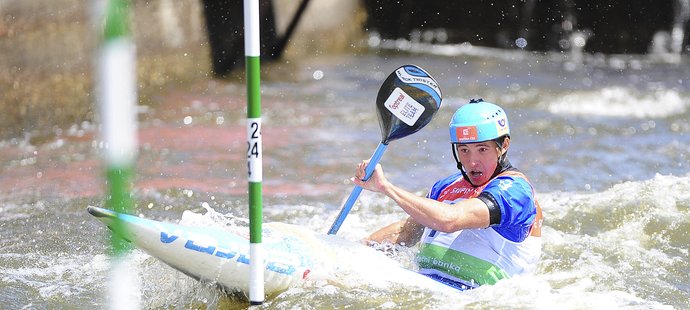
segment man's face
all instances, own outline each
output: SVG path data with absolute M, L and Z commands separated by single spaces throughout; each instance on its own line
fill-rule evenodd
M 466 144 L 457 144 L 455 145 L 458 158 L 471 182 L 474 186 L 481 186 L 489 181 L 498 164 L 498 159 L 500 155 L 500 150 L 495 142 L 491 141 Z

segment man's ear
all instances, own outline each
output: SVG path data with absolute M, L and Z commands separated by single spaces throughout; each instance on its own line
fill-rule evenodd
M 510 137 L 505 137 L 505 140 L 504 138 L 502 148 L 504 155 L 506 153 L 510 145 Z

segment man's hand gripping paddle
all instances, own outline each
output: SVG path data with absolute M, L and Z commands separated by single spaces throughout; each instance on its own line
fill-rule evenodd
M 369 180 L 378 162 L 381 158 L 390 141 L 399 139 L 417 132 L 429 123 L 440 107 L 442 99 L 441 91 L 435 79 L 422 69 L 414 65 L 403 65 L 390 74 L 382 85 L 378 93 L 376 101 L 377 113 L 382 136 L 381 141 L 371 158 L 366 168 L 366 175 L 363 181 Z M 336 234 L 363 189 L 356 184 L 353 190 L 327 234 Z

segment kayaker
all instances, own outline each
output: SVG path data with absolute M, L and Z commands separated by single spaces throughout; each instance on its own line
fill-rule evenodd
M 417 260 L 419 272 L 445 284 L 461 289 L 473 288 L 486 284 L 493 284 L 500 280 L 518 274 L 529 273 L 535 270 L 541 254 L 541 235 L 542 215 L 532 187 L 525 175 L 511 165 L 506 156 L 510 146 L 510 132 L 507 115 L 502 108 L 494 104 L 478 99 L 462 106 L 455 112 L 449 125 L 451 148 L 459 171 L 436 182 L 425 197 L 418 196 L 391 183 L 385 176 L 381 165 L 377 165 L 373 174 L 366 182 L 362 181 L 368 159 L 358 164 L 353 182 L 364 189 L 385 194 L 397 203 L 410 217 L 382 228 L 368 237 L 366 241 L 379 243 L 388 242 L 410 246 L 419 245 Z

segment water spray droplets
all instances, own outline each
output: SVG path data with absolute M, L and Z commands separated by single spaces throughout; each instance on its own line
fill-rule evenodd
M 527 46 L 527 41 L 526 39 L 521 37 L 521 38 L 516 39 L 515 43 L 518 48 L 523 49 Z

